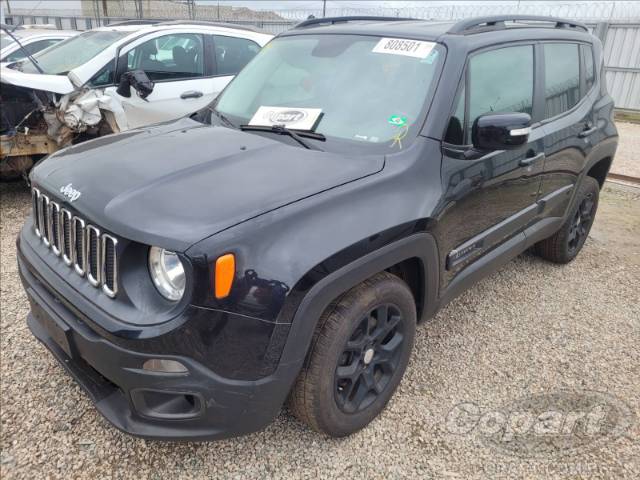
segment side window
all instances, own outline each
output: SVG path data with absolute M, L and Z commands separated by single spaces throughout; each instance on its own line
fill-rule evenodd
M 449 126 L 445 135 L 445 140 L 455 144 L 471 144 L 471 128 L 474 122 L 479 116 L 493 112 L 517 112 L 532 113 L 533 99 L 534 68 L 533 61 L 533 45 L 528 45 L 501 48 L 473 55 L 468 62 L 466 100 L 468 107 L 466 118 L 462 121 L 464 109 L 465 95 L 464 89 L 458 101 L 454 115 L 449 122 Z
M 260 51 L 260 46 L 249 39 L 216 35 L 214 37 L 216 64 L 216 75 L 235 75 Z
M 569 43 L 544 44 L 545 78 L 545 118 L 550 118 L 567 111 L 577 104 L 580 99 L 579 64 L 578 45 Z
M 115 62 L 111 61 L 106 65 L 88 82 L 90 86 L 96 87 L 110 85 L 114 83 L 114 70 Z
M 595 81 L 595 72 L 593 55 L 593 51 L 591 46 L 583 45 L 581 47 L 583 55 L 584 62 L 585 82 L 586 86 L 586 90 L 589 91 L 593 85 Z
M 204 76 L 203 39 L 202 35 L 186 33 L 168 35 L 149 40 L 129 51 L 126 56 L 127 70 L 134 70 L 139 69 L 143 70 L 152 81 L 165 80 L 174 80 L 200 77 Z
M 25 46 L 24 49 L 31 55 L 32 55 L 50 46 L 60 42 L 60 39 L 50 39 L 46 40 L 42 40 L 31 43 Z M 24 50 L 18 49 L 10 54 L 1 61 L 5 62 L 14 62 L 25 58 Z

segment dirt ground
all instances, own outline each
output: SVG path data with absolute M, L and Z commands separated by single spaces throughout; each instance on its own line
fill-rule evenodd
M 1 184 L 0 225 L 0 358 L 1 404 L 0 475 L 3 479 L 58 478 L 124 479 L 197 478 L 261 479 L 266 478 L 462 478 L 640 478 L 640 189 L 607 183 L 603 191 L 594 229 L 578 259 L 566 266 L 553 265 L 529 254 L 522 255 L 462 295 L 428 323 L 419 327 L 413 357 L 399 389 L 383 414 L 364 430 L 346 439 L 328 439 L 302 426 L 284 410 L 266 430 L 240 438 L 208 443 L 163 443 L 140 440 L 117 431 L 97 413 L 84 393 L 28 331 L 25 320 L 29 307 L 18 277 L 15 255 L 15 238 L 29 208 L 29 193 L 19 184 Z M 527 423 L 531 412 L 543 409 L 563 419 L 562 430 L 550 431 Z M 620 158 L 637 158 L 638 147 L 628 152 L 627 130 L 622 130 Z M 571 415 L 590 419 L 576 428 L 566 428 Z
M 625 122 L 615 122 L 620 136 L 618 150 L 611 168 L 611 172 L 630 176 L 640 178 L 640 124 Z

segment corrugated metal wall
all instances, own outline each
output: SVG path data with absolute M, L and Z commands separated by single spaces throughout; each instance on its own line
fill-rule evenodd
M 604 56 L 607 87 L 615 102 L 616 107 L 628 109 L 640 110 L 640 24 L 605 24 L 595 32 L 600 34 L 604 47 Z

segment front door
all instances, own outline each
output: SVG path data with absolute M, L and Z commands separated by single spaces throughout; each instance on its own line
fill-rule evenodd
M 225 85 L 218 85 L 217 79 L 206 75 L 207 64 L 205 60 L 205 36 L 197 33 L 173 33 L 151 38 L 134 46 L 122 54 L 119 60 L 119 74 L 134 70 L 143 70 L 154 83 L 153 92 L 143 100 L 132 87 L 130 97 L 119 96 L 128 122 L 128 129 L 164 121 L 176 119 L 201 109 L 210 103 Z M 117 87 L 108 87 L 115 91 Z
M 486 50 L 473 54 L 468 60 L 464 77 L 445 139 L 442 175 L 445 199 L 438 225 L 442 266 L 441 287 L 445 286 L 462 270 L 500 244 L 523 230 L 535 215 L 541 173 L 544 162 L 543 128 L 534 123 L 528 143 L 515 150 L 501 150 L 480 153 L 473 150 L 471 132 L 474 121 L 481 115 L 493 112 L 524 112 L 534 116 L 534 45 L 523 44 Z

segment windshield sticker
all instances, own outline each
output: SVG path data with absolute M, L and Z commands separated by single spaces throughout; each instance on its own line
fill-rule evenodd
M 409 126 L 407 122 L 407 117 L 402 115 L 392 115 L 388 118 L 387 122 L 395 127 L 396 127 L 396 132 L 392 139 L 393 141 L 391 147 L 398 145 L 399 148 L 402 149 L 402 141 L 407 135 L 409 130 Z
M 430 42 L 406 39 L 390 38 L 382 38 L 371 51 L 371 52 L 407 56 L 423 59 L 426 58 L 436 45 L 434 42 Z
M 395 135 L 392 140 L 393 140 L 391 147 L 398 145 L 399 149 L 402 149 L 402 141 L 407 135 L 409 130 L 409 126 L 407 125 L 402 126 L 404 127 L 400 127 Z
M 397 115 L 393 115 L 389 117 L 388 122 L 390 124 L 399 127 L 406 125 L 407 121 L 407 117 L 405 116 Z
M 249 122 L 249 125 L 264 126 L 271 126 L 280 125 L 292 129 L 313 131 L 321 115 L 322 109 L 316 108 L 275 107 L 271 106 L 260 106 Z

